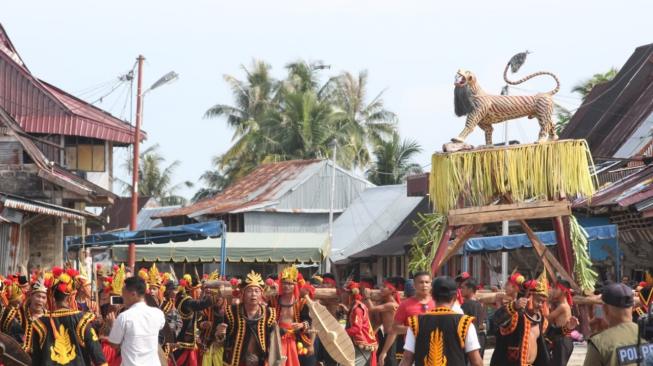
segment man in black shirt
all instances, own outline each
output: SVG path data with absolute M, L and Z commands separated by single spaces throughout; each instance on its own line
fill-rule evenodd
M 483 358 L 486 341 L 486 311 L 482 304 L 476 300 L 477 283 L 475 279 L 469 278 L 462 283 L 461 292 L 464 301 L 461 307 L 465 315 L 468 315 L 474 317 L 474 323 L 477 333 L 479 343 L 481 347 L 479 351 L 482 359 Z

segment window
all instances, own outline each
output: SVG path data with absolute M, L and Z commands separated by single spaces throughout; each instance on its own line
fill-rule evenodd
M 78 137 L 71 136 L 73 137 L 66 137 L 65 150 L 65 163 L 67 168 L 73 170 L 95 172 L 100 172 L 105 171 L 105 164 L 106 160 L 105 155 L 105 141 L 90 138 Z

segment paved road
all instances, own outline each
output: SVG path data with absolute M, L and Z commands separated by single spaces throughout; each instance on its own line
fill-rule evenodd
M 583 364 L 587 348 L 586 344 L 581 344 L 583 345 L 576 344 L 573 351 L 572 356 L 567 366 L 582 366 Z M 489 365 L 493 349 L 485 350 L 484 359 L 484 365 Z

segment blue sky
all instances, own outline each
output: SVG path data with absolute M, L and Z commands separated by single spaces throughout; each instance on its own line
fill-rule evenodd
M 241 64 L 249 65 L 252 59 L 262 59 L 272 64 L 274 76 L 283 77 L 285 63 L 299 59 L 323 61 L 332 68 L 324 72 L 326 77 L 344 70 L 355 72 L 365 69 L 369 71 L 370 97 L 383 89 L 387 108 L 398 113 L 401 136 L 417 140 L 425 148 L 417 162 L 424 166 L 429 164 L 431 154 L 462 129 L 464 120 L 453 115 L 452 94 L 454 75 L 458 68 L 473 70 L 486 91 L 498 92 L 503 84 L 501 76 L 505 63 L 513 54 L 527 49 L 533 51 L 519 75 L 544 69 L 556 73 L 563 83 L 557 101 L 573 109 L 581 102 L 569 91 L 573 85 L 594 73 L 621 66 L 636 47 L 653 41 L 650 19 L 653 9 L 652 1 L 394 1 L 295 0 L 257 1 L 100 1 L 13 1 L 3 3 L 0 20 L 29 68 L 39 77 L 70 92 L 92 100 L 111 87 L 110 81 L 131 68 L 138 53 L 147 57 L 143 84 L 148 85 L 172 69 L 181 75 L 178 81 L 154 91 L 147 96 L 144 127 L 149 136 L 146 146 L 159 142 L 166 159 L 182 161 L 175 179 L 197 182 L 201 173 L 210 167 L 211 158 L 229 148 L 233 134 L 222 120 L 206 120 L 201 116 L 214 103 L 232 103 L 230 91 L 221 76 L 227 73 L 242 78 Z M 537 122 L 532 120 L 509 123 L 509 138 L 528 142 L 537 139 Z M 97 105 L 117 115 L 123 115 L 126 88 L 116 92 Z M 524 83 L 514 94 L 549 90 L 553 83 L 546 77 Z M 483 142 L 483 134 L 477 130 L 468 140 L 475 145 Z M 495 141 L 503 140 L 502 127 L 495 130 Z M 122 158 L 129 152 L 122 148 L 117 158 Z M 104 89 L 88 90 L 104 82 Z M 194 190 L 183 190 L 183 194 L 190 196 Z

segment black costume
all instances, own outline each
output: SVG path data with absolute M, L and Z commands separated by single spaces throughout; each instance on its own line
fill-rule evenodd
M 474 317 L 474 323 L 476 330 L 479 343 L 481 348 L 479 350 L 481 358 L 483 358 L 485 348 L 486 340 L 486 314 L 484 309 L 480 302 L 470 299 L 466 299 L 461 306 L 461 308 L 466 316 L 467 315 Z
M 573 352 L 574 347 L 573 342 L 570 336 L 570 331 L 565 327 L 558 327 L 550 324 L 546 332 L 545 339 L 550 346 L 551 354 L 551 359 L 550 366 L 566 366 Z
M 189 352 L 197 352 L 197 323 L 199 316 L 199 312 L 212 306 L 212 302 L 210 298 L 206 298 L 199 300 L 195 300 L 187 294 L 183 294 L 177 304 L 177 312 L 182 322 L 180 331 L 177 335 L 176 340 L 177 349 L 173 353 L 178 365 L 185 365 L 186 361 L 191 359 Z
M 415 342 L 414 363 L 416 366 L 433 365 L 465 365 L 467 360 L 465 349 L 465 342 L 469 328 L 474 319 L 473 317 L 456 313 L 449 308 L 439 307 L 421 315 L 409 317 L 408 322 L 410 328 L 415 336 Z
M 21 316 L 20 309 L 12 306 L 8 306 L 3 308 L 0 312 L 0 331 L 10 336 L 20 344 L 23 344 L 24 340 L 24 329 L 21 325 Z
M 258 358 L 259 365 L 263 366 L 267 360 L 267 355 L 270 339 L 270 335 L 277 320 L 275 310 L 264 305 L 260 305 L 260 316 L 255 319 L 248 319 L 245 313 L 244 306 L 241 304 L 227 307 L 225 313 L 225 318 L 227 326 L 226 337 L 224 343 L 224 361 L 227 366 L 238 366 L 245 363 L 243 361 L 248 353 L 247 347 L 250 341 L 251 337 L 254 337 L 255 348 L 254 353 Z
M 548 323 L 538 312 L 535 316 L 530 316 L 522 311 L 517 311 L 514 307 L 514 302 L 511 302 L 497 310 L 494 316 L 499 326 L 499 330 L 497 333 L 495 350 L 492 355 L 490 366 L 524 366 L 529 365 L 528 360 L 529 337 L 530 327 L 535 326 L 540 327 L 540 335 L 537 340 L 537 355 L 535 360 L 532 364 L 536 366 L 546 366 L 550 362 L 544 336 Z
M 65 365 L 70 366 L 107 365 L 97 334 L 91 325 L 95 319 L 95 315 L 92 313 L 66 309 L 61 309 L 53 312 L 32 322 L 32 328 L 31 339 L 25 339 L 31 344 L 32 364 L 42 366 L 54 366 Z

